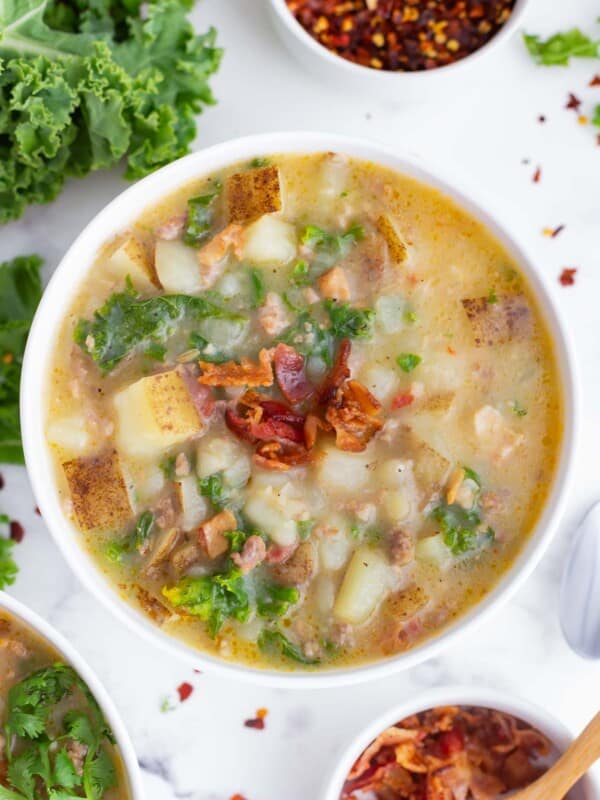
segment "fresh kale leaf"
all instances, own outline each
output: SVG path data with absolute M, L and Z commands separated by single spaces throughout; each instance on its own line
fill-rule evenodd
M 315 525 L 315 521 L 311 519 L 301 520 L 297 521 L 296 525 L 298 536 L 301 541 L 304 541 L 308 539 Z
M 543 41 L 538 35 L 524 34 L 524 41 L 527 48 L 536 63 L 547 66 L 558 65 L 568 65 L 570 57 L 583 58 L 598 58 L 600 53 L 600 40 L 593 40 L 578 29 L 574 28 L 564 32 L 557 33 Z
M 258 641 L 258 645 L 261 650 L 267 652 L 275 652 L 289 659 L 305 665 L 315 665 L 320 663 L 320 659 L 306 656 L 300 648 L 279 631 L 264 628 L 259 636 Z
M 194 197 L 188 200 L 188 214 L 186 228 L 183 235 L 183 241 L 188 245 L 195 247 L 205 241 L 210 235 L 213 222 L 214 212 L 214 205 L 216 198 L 219 196 L 221 187 L 218 183 L 212 191 L 202 195 Z
M 476 484 L 479 489 L 482 485 L 481 479 L 478 473 L 474 470 L 466 466 L 463 466 L 463 470 L 466 478 L 472 481 Z
M 251 296 L 251 308 L 255 309 L 261 306 L 264 302 L 266 294 L 266 287 L 262 271 L 257 269 L 250 270 Z
M 162 593 L 174 607 L 182 607 L 190 615 L 197 616 L 207 623 L 208 632 L 214 638 L 228 619 L 234 619 L 244 623 L 250 615 L 250 603 L 242 572 L 231 563 L 225 572 L 199 577 L 184 577 L 172 588 L 163 587 Z
M 262 582 L 257 585 L 256 596 L 256 605 L 259 616 L 271 618 L 283 616 L 289 609 L 290 605 L 296 604 L 299 599 L 299 593 L 298 588 L 282 586 L 274 583 Z
M 335 338 L 342 339 L 346 338 L 355 339 L 361 338 L 362 339 L 371 338 L 373 331 L 373 325 L 375 313 L 372 309 L 361 309 L 355 308 L 347 303 L 338 303 L 333 300 L 326 300 L 324 304 L 326 310 L 329 316 L 331 324 L 331 332 Z
M 122 292 L 112 294 L 95 313 L 92 320 L 80 319 L 75 329 L 74 340 L 97 364 L 103 373 L 110 372 L 128 355 L 136 351 L 151 354 L 157 346 L 164 352 L 164 346 L 186 320 L 196 321 L 208 318 L 214 318 L 238 320 L 239 316 L 218 306 L 204 297 L 181 295 L 165 295 L 142 299 L 129 282 Z
M 197 36 L 186 15 L 190 0 L 98 0 L 88 4 L 80 0 L 20 0 L 0 6 L 0 159 L 0 222 L 18 218 L 29 204 L 49 202 L 59 194 L 68 175 L 82 176 L 95 170 L 113 167 L 127 157 L 126 177 L 136 179 L 186 153 L 197 132 L 195 118 L 205 106 L 215 103 L 207 80 L 218 68 L 223 52 L 215 46 L 215 30 Z
M 4 589 L 8 586 L 14 584 L 18 572 L 18 568 L 13 557 L 13 549 L 15 544 L 14 540 L 0 537 L 0 590 Z
M 207 477 L 199 479 L 198 484 L 199 490 L 201 495 L 208 498 L 215 509 L 221 510 L 229 504 L 229 493 L 227 489 L 224 485 L 222 477 L 220 473 L 216 473 Z
M 30 325 L 42 293 L 40 272 L 42 260 L 36 255 L 18 257 L 0 264 L 0 463 L 24 463 L 21 441 L 21 433 L 19 411 L 19 391 L 23 356 Z M 0 58 L 0 83 L 2 79 Z
M 131 533 L 120 539 L 114 540 L 109 542 L 105 550 L 105 554 L 110 561 L 117 562 L 121 562 L 124 555 L 139 551 L 151 535 L 155 519 L 154 514 L 148 510 L 141 514 L 137 521 L 134 529 Z
M 364 229 L 361 225 L 353 224 L 346 232 L 334 234 L 314 225 L 307 225 L 301 236 L 301 243 L 309 248 L 321 259 L 328 261 L 335 261 L 344 257 L 355 243 L 363 239 L 365 235 Z
M 493 543 L 495 537 L 493 529 L 489 526 L 485 531 L 480 531 L 481 517 L 477 509 L 465 509 L 457 504 L 448 504 L 444 502 L 431 511 L 431 517 L 439 523 L 444 543 L 456 557 L 474 552 Z
M 312 283 L 312 279 L 310 275 L 310 267 L 307 261 L 299 260 L 292 269 L 290 280 L 292 284 L 298 287 L 304 287 L 308 286 Z

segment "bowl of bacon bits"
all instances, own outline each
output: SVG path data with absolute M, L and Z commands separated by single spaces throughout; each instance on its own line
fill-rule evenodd
M 275 25 L 288 49 L 321 78 L 329 78 L 351 90 L 360 90 L 398 99 L 427 100 L 437 88 L 445 89 L 456 72 L 463 79 L 465 68 L 478 62 L 504 41 L 518 28 L 528 0 L 270 0 Z
M 562 724 L 543 710 L 529 703 L 489 690 L 445 689 L 432 691 L 413 702 L 389 710 L 355 740 L 342 757 L 326 789 L 323 800 L 500 800 L 527 786 L 543 774 L 574 739 Z M 587 775 L 569 792 L 567 800 L 591 800 L 598 797 L 598 785 L 594 777 Z

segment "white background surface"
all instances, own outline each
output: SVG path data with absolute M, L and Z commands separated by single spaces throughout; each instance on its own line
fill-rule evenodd
M 415 108 L 373 102 L 366 97 L 343 95 L 311 77 L 289 56 L 271 30 L 265 0 L 202 0 L 193 14 L 199 31 L 214 23 L 227 54 L 213 88 L 220 102 L 200 119 L 197 148 L 244 134 L 277 130 L 312 129 L 369 137 L 391 146 L 421 154 L 428 163 L 441 163 L 484 196 L 530 252 L 563 309 L 576 344 L 583 391 L 583 429 L 574 490 L 556 542 L 525 588 L 486 624 L 440 658 L 387 680 L 354 688 L 305 692 L 259 689 L 192 673 L 189 668 L 138 639 L 100 607 L 69 572 L 38 515 L 23 469 L 3 468 L 6 486 L 0 494 L 0 507 L 26 526 L 26 539 L 17 549 L 22 572 L 11 592 L 56 625 L 92 664 L 114 698 L 130 730 L 144 769 L 149 800 L 178 797 L 196 800 L 226 800 L 239 791 L 249 800 L 306 800 L 316 798 L 337 753 L 364 724 L 387 707 L 430 686 L 457 682 L 506 690 L 538 702 L 576 731 L 600 706 L 600 664 L 583 661 L 569 651 L 560 634 L 557 617 L 558 589 L 562 564 L 576 523 L 599 493 L 600 409 L 600 150 L 593 127 L 578 125 L 576 113 L 564 109 L 569 90 L 584 100 L 584 114 L 600 101 L 600 88 L 586 88 L 589 80 L 600 68 L 600 61 L 582 61 L 566 69 L 535 67 L 518 37 L 481 67 L 478 88 L 467 92 L 457 84 L 455 95 Z M 29 211 L 25 219 L 0 230 L 0 259 L 36 250 L 45 256 L 47 276 L 78 232 L 106 202 L 125 187 L 117 173 L 106 173 L 70 183 L 58 202 Z M 547 34 L 576 25 L 598 36 L 596 0 L 534 0 L 525 22 L 526 30 Z M 161 702 L 185 679 L 196 687 L 191 699 L 167 714 L 160 711 Z M 269 708 L 266 731 L 255 731 L 242 725 L 260 707 Z M 578 267 L 576 286 L 563 289 L 557 279 L 563 266 Z M 561 236 L 549 240 L 540 230 L 566 224 Z M 538 163 L 543 172 L 537 185 L 531 179 Z M 536 121 L 539 113 L 548 117 L 545 125 Z

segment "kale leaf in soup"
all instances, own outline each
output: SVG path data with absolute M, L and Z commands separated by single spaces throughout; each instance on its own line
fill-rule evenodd
M 116 749 L 114 737 L 97 702 L 86 684 L 71 666 L 61 662 L 59 653 L 17 619 L 0 612 L 0 787 L 0 797 L 4 800 L 47 800 L 60 797 L 74 799 L 81 797 L 90 800 L 126 800 L 129 795 L 121 761 Z
M 554 354 L 546 326 L 518 265 L 484 227 L 437 191 L 383 167 L 331 153 L 276 156 L 231 166 L 192 182 L 140 215 L 136 223 L 97 253 L 58 336 L 48 391 L 47 434 L 62 502 L 87 547 L 123 599 L 142 609 L 165 632 L 218 657 L 263 667 L 312 670 L 347 666 L 393 656 L 438 633 L 486 595 L 511 565 L 532 530 L 551 486 L 562 434 L 562 403 Z

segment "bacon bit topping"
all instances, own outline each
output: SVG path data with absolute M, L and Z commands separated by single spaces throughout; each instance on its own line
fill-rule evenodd
M 543 229 L 543 235 L 547 236 L 551 238 L 555 238 L 565 229 L 565 225 L 561 224 L 555 228 L 550 228 L 548 227 Z
M 263 730 L 266 726 L 265 719 L 268 713 L 267 709 L 261 708 L 257 710 L 255 718 L 245 720 L 244 725 L 246 727 L 259 730 Z
M 247 574 L 259 564 L 265 560 L 266 554 L 266 546 L 262 538 L 257 535 L 253 535 L 248 538 L 244 544 L 241 552 L 236 552 L 231 555 L 231 559 L 239 568 L 243 574 Z
M 242 408 L 242 415 L 228 408 L 225 413 L 225 420 L 228 427 L 240 438 L 254 444 L 258 441 L 285 440 L 300 444 L 304 442 L 304 428 L 305 420 L 304 416 L 295 412 L 282 403 L 264 398 L 256 392 L 246 392 L 238 402 L 238 406 Z
M 194 688 L 189 682 L 183 682 L 177 687 L 177 691 L 181 702 L 185 702 L 189 698 L 193 692 Z
M 475 797 L 479 800 L 493 800 L 507 792 L 523 788 L 537 778 L 545 770 L 538 765 L 539 760 L 549 754 L 551 746 L 546 737 L 516 718 L 495 710 L 470 707 L 440 707 L 411 716 L 383 732 L 366 749 L 356 762 L 348 775 L 340 800 L 352 800 L 358 793 L 407 800 L 420 800 L 424 798 Z
M 274 380 L 271 364 L 272 351 L 262 348 L 258 354 L 259 362 L 254 362 L 246 358 L 241 359 L 239 364 L 233 361 L 220 364 L 214 364 L 209 362 L 199 361 L 198 364 L 204 373 L 197 379 L 200 384 L 211 386 L 244 386 L 248 387 L 265 386 L 271 386 Z
M 265 561 L 269 564 L 281 564 L 291 557 L 298 547 L 298 542 L 288 545 L 271 545 L 268 549 Z
M 577 272 L 577 268 L 564 268 L 560 274 L 559 281 L 562 286 L 570 286 L 574 285 L 575 281 L 575 276 Z
M 10 538 L 14 541 L 18 543 L 22 542 L 25 535 L 25 530 L 23 526 L 16 520 L 12 520 L 10 523 Z
M 576 111 L 578 111 L 581 105 L 581 100 L 574 94 L 569 92 L 568 96 L 568 100 L 565 107 L 566 109 L 570 109 Z
M 393 409 L 400 409 L 409 405 L 414 402 L 414 396 L 409 392 L 405 393 L 401 393 L 395 396 L 392 400 L 391 404 Z
M 306 418 L 304 429 L 304 439 L 306 448 L 310 450 L 315 446 L 317 438 L 318 430 L 329 431 L 331 430 L 331 425 L 314 414 L 309 413 Z
M 538 166 L 535 171 L 532 179 L 534 183 L 539 183 L 539 182 L 541 178 L 541 168 L 542 167 Z
M 343 338 L 340 342 L 334 363 L 332 368 L 326 377 L 324 382 L 318 393 L 318 402 L 323 405 L 327 405 L 334 397 L 338 389 L 350 376 L 350 370 L 347 363 L 351 352 L 351 341 Z
M 282 471 L 290 469 L 292 467 L 306 465 L 312 461 L 312 455 L 306 448 L 292 442 L 282 442 L 272 441 L 260 443 L 257 448 L 253 458 L 254 462 L 259 466 L 266 469 Z
M 313 394 L 314 388 L 307 379 L 305 372 L 305 358 L 292 347 L 280 342 L 274 350 L 274 366 L 275 376 L 280 389 L 286 400 L 294 405 L 305 400 Z
M 229 548 L 229 542 L 224 534 L 237 529 L 237 521 L 235 515 L 230 511 L 225 509 L 204 522 L 198 529 L 198 537 L 199 543 L 204 549 L 210 559 L 214 559 L 226 552 Z
M 383 426 L 383 421 L 375 416 L 381 409 L 381 404 L 364 386 L 356 381 L 350 380 L 338 389 L 335 398 L 327 408 L 326 419 L 334 428 L 336 435 L 336 444 L 339 449 L 352 452 L 358 452 L 363 451 L 370 440 Z

